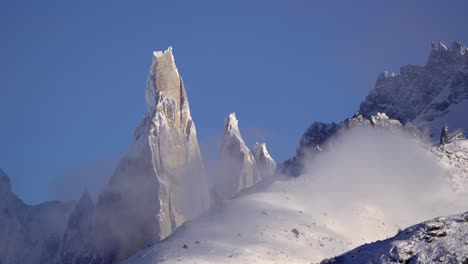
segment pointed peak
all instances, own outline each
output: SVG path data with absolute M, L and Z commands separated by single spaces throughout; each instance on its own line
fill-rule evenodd
M 9 177 L 1 168 L 0 171 L 0 193 L 5 192 L 11 192 L 11 182 Z
M 466 53 L 466 49 L 464 45 L 461 41 L 457 41 L 453 42 L 450 48 L 450 50 L 452 50 L 463 55 Z
M 153 51 L 153 60 L 157 60 L 162 57 L 169 56 L 173 57 L 172 50 L 172 46 L 169 46 L 166 50 L 160 51 Z
M 266 146 L 266 143 L 264 142 L 260 143 L 256 142 L 253 148 L 253 150 L 255 157 L 258 157 L 263 154 L 263 155 L 267 157 L 270 156 Z
M 238 121 L 234 112 L 233 112 L 229 114 L 227 118 L 226 116 L 225 123 L 225 132 L 233 131 L 237 131 L 239 130 L 238 125 Z
M 83 192 L 77 204 L 77 206 L 81 208 L 86 207 L 86 208 L 95 206 L 94 205 L 94 203 L 89 193 L 87 187 Z
M 448 49 L 446 45 L 442 42 L 439 42 L 438 46 L 438 50 L 441 51 L 447 51 Z

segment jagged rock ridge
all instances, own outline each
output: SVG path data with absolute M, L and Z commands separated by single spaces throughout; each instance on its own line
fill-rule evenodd
M 461 132 L 468 131 L 468 126 L 466 122 L 466 114 L 468 110 L 468 48 L 460 42 L 455 42 L 448 48 L 441 42 L 437 47 L 433 45 L 426 66 L 409 65 L 401 67 L 399 74 L 386 71 L 378 76 L 375 87 L 361 104 L 358 111 L 358 115 L 339 124 L 333 123 L 329 124 L 316 122 L 309 127 L 300 140 L 295 156 L 291 159 L 284 162 L 280 167 L 282 173 L 296 176 L 301 174 L 303 158 L 306 153 L 313 153 L 320 150 L 337 131 L 346 126 L 350 122 L 377 123 L 382 113 L 391 118 L 385 119 L 390 125 L 399 123 L 404 125 L 415 134 L 431 137 L 434 141 L 438 139 L 438 133 L 445 123 Z
M 466 131 L 468 127 L 462 115 L 468 111 L 468 49 L 460 42 L 455 42 L 448 48 L 441 42 L 437 47 L 433 44 L 427 63 L 423 66 L 415 65 L 408 65 L 401 67 L 399 74 L 384 72 L 377 79 L 375 87 L 361 104 L 358 111 L 368 118 L 378 112 L 384 112 L 389 116 L 404 123 L 409 122 L 413 123 L 431 137 L 436 138 L 440 129 L 445 123 L 454 128 L 460 128 Z
M 370 118 L 366 118 L 358 112 L 351 118 L 346 119 L 340 123 L 328 123 L 314 122 L 301 137 L 295 156 L 291 159 L 285 162 L 278 168 L 280 172 L 287 175 L 296 176 L 300 175 L 305 164 L 307 158 L 313 158 L 314 155 L 333 144 L 333 137 L 340 132 L 356 127 L 384 127 L 402 129 L 412 134 L 417 134 L 418 130 L 409 123 L 403 125 L 397 120 L 389 118 L 385 113 L 378 112 L 374 115 L 370 116 Z

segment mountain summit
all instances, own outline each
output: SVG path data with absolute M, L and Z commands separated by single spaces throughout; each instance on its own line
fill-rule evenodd
M 190 114 L 189 104 L 183 81 L 178 72 L 172 52 L 172 47 L 166 50 L 154 52 L 151 66 L 148 75 L 145 95 L 148 111 L 135 132 L 127 154 L 122 158 L 104 191 L 97 202 L 94 229 L 98 233 L 93 240 L 96 248 L 113 259 L 122 259 L 151 243 L 165 238 L 184 222 L 195 217 L 209 207 L 209 195 L 199 146 L 197 141 L 195 125 Z

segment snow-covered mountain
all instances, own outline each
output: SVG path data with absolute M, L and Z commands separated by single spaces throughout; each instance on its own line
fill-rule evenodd
M 400 129 L 375 128 L 358 126 L 350 129 L 336 138 L 334 145 L 315 157 L 305 169 L 305 173 L 299 177 L 278 177 L 274 180 L 254 187 L 233 199 L 224 201 L 193 221 L 187 222 L 168 238 L 143 250 L 122 263 L 126 264 L 177 263 L 313 263 L 341 254 L 362 244 L 394 236 L 400 228 L 441 215 L 451 214 L 465 210 L 468 197 L 465 193 L 452 192 L 450 184 L 434 156 L 416 140 Z
M 4 264 L 25 264 L 40 263 L 47 264 L 52 263 L 59 249 L 62 237 L 67 224 L 67 220 L 74 206 L 74 203 L 65 203 L 57 201 L 51 201 L 32 206 L 26 204 L 12 192 L 10 179 L 6 173 L 0 169 L 0 263 Z
M 122 158 L 108 184 L 98 199 L 93 221 L 91 244 L 97 254 L 110 262 L 129 256 L 152 242 L 160 240 L 166 237 L 187 220 L 194 218 L 209 207 L 209 194 L 204 171 L 204 167 L 196 135 L 195 125 L 190 114 L 189 104 L 184 85 L 177 69 L 171 48 L 153 53 L 153 60 L 148 74 L 146 92 L 147 113 L 135 132 L 127 154 Z
M 427 136 L 434 141 L 438 140 L 440 130 L 446 125 L 460 132 L 468 131 L 467 115 L 468 111 L 468 49 L 460 42 L 454 42 L 449 49 L 441 42 L 437 47 L 433 44 L 427 63 L 423 66 L 413 65 L 402 66 L 399 74 L 384 71 L 377 79 L 375 87 L 361 104 L 357 115 L 338 124 L 315 122 L 308 128 L 300 140 L 295 156 L 280 166 L 282 173 L 295 176 L 300 175 L 303 165 L 304 155 L 322 148 L 325 143 L 343 127 L 347 127 L 350 121 L 359 123 L 361 119 L 368 120 L 363 122 L 374 124 L 373 120 L 384 114 L 390 118 L 392 124 L 400 123 L 411 128 L 413 132 Z
M 460 133 L 451 136 L 448 134 L 448 127 L 445 126 L 441 135 L 440 143 L 429 147 L 429 151 L 436 156 L 440 164 L 447 174 L 453 190 L 459 192 L 468 191 L 468 140 Z
M 454 128 L 468 131 L 468 125 L 466 117 L 468 110 L 468 49 L 460 42 L 455 42 L 448 48 L 441 42 L 437 47 L 433 44 L 427 63 L 423 66 L 415 65 L 408 65 L 401 67 L 399 74 L 384 72 L 378 77 L 375 87 L 361 104 L 358 111 L 367 117 L 379 112 L 384 112 L 389 116 L 405 123 L 409 121 L 413 123 L 425 132 L 431 137 L 438 137 L 440 129 L 446 124 Z
M 409 263 L 461 263 L 463 264 L 468 263 L 468 211 L 463 214 L 455 215 L 447 217 L 440 217 L 412 226 L 401 231 L 394 237 L 385 240 L 363 245 L 340 256 L 320 262 L 324 264 L 339 263 L 382 263 L 386 264 Z
M 12 193 L 9 177 L 0 169 L 0 263 L 112 264 L 122 260 L 124 264 L 167 263 L 304 263 L 316 262 L 342 254 L 362 244 L 384 239 L 396 234 L 398 229 L 441 215 L 447 215 L 465 211 L 468 198 L 468 142 L 459 132 L 467 130 L 468 96 L 468 50 L 460 43 L 454 43 L 449 49 L 442 44 L 433 47 L 426 66 L 404 66 L 398 75 L 386 72 L 379 76 L 376 85 L 354 116 L 338 123 L 313 123 L 301 138 L 295 156 L 277 167 L 264 143 L 256 143 L 251 152 L 244 142 L 234 112 L 225 119 L 219 163 L 211 191 L 208 184 L 184 85 L 175 63 L 171 48 L 153 53 L 153 59 L 148 75 L 145 96 L 148 111 L 135 131 L 128 151 L 121 160 L 95 205 L 86 192 L 77 203 L 49 202 L 35 206 L 26 205 Z M 375 259 L 388 253 L 390 264 L 393 259 L 409 261 L 426 260 L 433 256 L 442 262 L 451 260 L 444 252 L 467 255 L 452 245 L 463 242 L 466 231 L 466 214 L 432 221 L 406 230 L 394 239 L 362 247 L 366 254 L 359 256 L 364 260 Z M 333 261 L 341 261 L 358 254 L 359 248 Z M 425 134 L 432 140 L 430 144 L 423 140 Z M 427 227 L 435 221 L 438 229 Z M 428 255 L 431 250 L 438 254 Z M 432 245 L 423 244 L 430 240 Z
M 333 145 L 333 138 L 337 135 L 355 127 L 382 127 L 392 129 L 398 129 L 402 128 L 409 133 L 415 135 L 419 135 L 419 130 L 410 123 L 403 125 L 397 120 L 389 118 L 385 113 L 376 112 L 376 114 L 366 118 L 358 112 L 351 118 L 346 119 L 340 123 L 327 123 L 315 122 L 309 127 L 300 140 L 295 156 L 291 159 L 286 161 L 279 166 L 280 173 L 292 176 L 299 176 L 303 171 L 303 169 L 307 162 L 316 154 Z

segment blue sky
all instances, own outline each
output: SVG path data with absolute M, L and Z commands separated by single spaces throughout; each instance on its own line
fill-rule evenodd
M 12 178 L 14 189 L 26 202 L 35 203 L 57 197 L 57 186 L 71 184 L 71 193 L 80 192 L 84 184 L 102 184 L 102 174 L 126 151 L 134 129 L 146 111 L 144 95 L 145 81 L 153 50 L 160 50 L 172 45 L 179 70 L 185 82 L 193 117 L 196 123 L 200 143 L 208 160 L 213 159 L 225 116 L 230 112 L 236 112 L 241 130 L 250 146 L 256 141 L 267 141 L 271 153 L 279 162 L 293 155 L 300 136 L 312 121 L 339 121 L 353 114 L 362 100 L 373 87 L 377 75 L 384 70 L 398 71 L 400 66 L 406 64 L 425 64 L 431 41 L 467 41 L 468 1 L 300 1 L 296 0 L 280 1 L 63 1 L 5 1 L 0 2 L 0 165 Z M 67 192 L 68 185 L 60 191 Z

